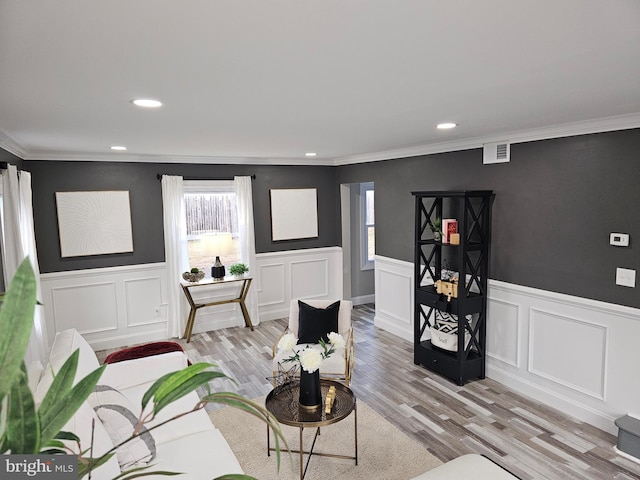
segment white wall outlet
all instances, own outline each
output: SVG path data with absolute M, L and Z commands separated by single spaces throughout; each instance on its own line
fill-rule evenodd
M 629 246 L 629 234 L 617 233 L 610 233 L 610 245 L 624 247 Z
M 621 268 L 616 268 L 616 284 L 618 285 L 630 287 L 634 288 L 635 286 L 636 274 L 636 270 Z

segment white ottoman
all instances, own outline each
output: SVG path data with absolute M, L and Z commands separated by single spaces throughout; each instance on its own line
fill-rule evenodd
M 466 454 L 437 467 L 414 478 L 413 480 L 458 480 L 466 478 L 471 478 L 475 480 L 517 480 L 519 479 L 484 456 L 477 454 Z

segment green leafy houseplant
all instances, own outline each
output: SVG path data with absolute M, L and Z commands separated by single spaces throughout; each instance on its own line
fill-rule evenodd
M 245 264 L 241 263 L 237 263 L 232 265 L 231 265 L 229 269 L 229 273 L 232 275 L 242 275 L 250 270 L 248 268 Z
M 441 240 L 443 232 L 442 231 L 442 223 L 440 218 L 435 218 L 434 220 L 429 222 L 429 226 L 434 234 L 434 240 L 439 241 Z
M 29 260 L 25 259 L 19 267 L 5 295 L 0 295 L 0 389 L 0 454 L 74 453 L 78 455 L 78 478 L 89 477 L 92 470 L 107 462 L 115 453 L 117 448 L 135 438 L 138 428 L 152 420 L 166 406 L 202 386 L 208 388 L 208 383 L 215 378 L 226 378 L 225 374 L 215 369 L 215 365 L 204 363 L 196 363 L 182 370 L 167 374 L 157 380 L 144 395 L 138 424 L 130 437 L 98 458 L 90 458 L 91 447 L 79 452 L 79 438 L 72 432 L 60 431 L 73 416 L 96 386 L 106 365 L 100 367 L 73 385 L 79 358 L 79 350 L 75 351 L 65 362 L 55 377 L 41 404 L 37 408 L 29 386 L 24 358 L 31 331 L 36 300 L 36 282 Z M 262 420 L 272 428 L 276 436 L 277 462 L 280 467 L 280 441 L 286 444 L 277 420 L 264 407 L 232 392 L 220 392 L 212 393 L 208 392 L 191 410 L 179 414 L 162 423 L 148 428 L 149 431 L 204 407 L 208 403 L 218 403 L 238 408 Z M 175 472 L 151 471 L 153 465 L 137 467 L 121 474 L 116 478 L 124 480 L 150 475 L 175 475 Z M 252 479 L 244 475 L 225 475 L 219 479 Z M 78 449 L 73 452 L 63 440 L 77 443 Z

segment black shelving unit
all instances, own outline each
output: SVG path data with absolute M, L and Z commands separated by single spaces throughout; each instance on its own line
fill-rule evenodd
M 488 190 L 472 191 L 423 191 L 411 192 L 415 198 L 414 313 L 414 362 L 440 374 L 461 385 L 472 379 L 485 377 L 487 284 L 491 238 L 491 211 L 494 194 Z M 431 329 L 435 324 L 437 310 L 445 311 L 457 316 L 457 351 L 448 351 L 431 343 Z M 436 219 L 453 218 L 457 220 L 461 243 L 454 245 L 435 239 L 432 229 Z M 448 299 L 437 292 L 434 283 L 442 277 L 443 270 L 458 273 L 458 285 L 457 298 Z

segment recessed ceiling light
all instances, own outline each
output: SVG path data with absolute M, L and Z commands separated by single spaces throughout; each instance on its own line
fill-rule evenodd
M 110 147 L 111 150 L 115 150 L 122 151 L 127 150 L 127 147 L 123 146 L 119 146 L 115 145 Z
M 309 157 L 313 157 L 317 155 L 316 153 L 312 152 L 307 152 L 309 153 L 305 153 L 305 156 Z
M 437 128 L 440 129 L 451 129 L 456 127 L 458 125 L 455 123 L 445 122 L 447 123 L 443 123 L 437 124 Z
M 160 101 L 151 99 L 133 99 L 135 100 L 130 101 L 137 106 L 149 108 L 156 108 L 162 106 L 162 104 Z

